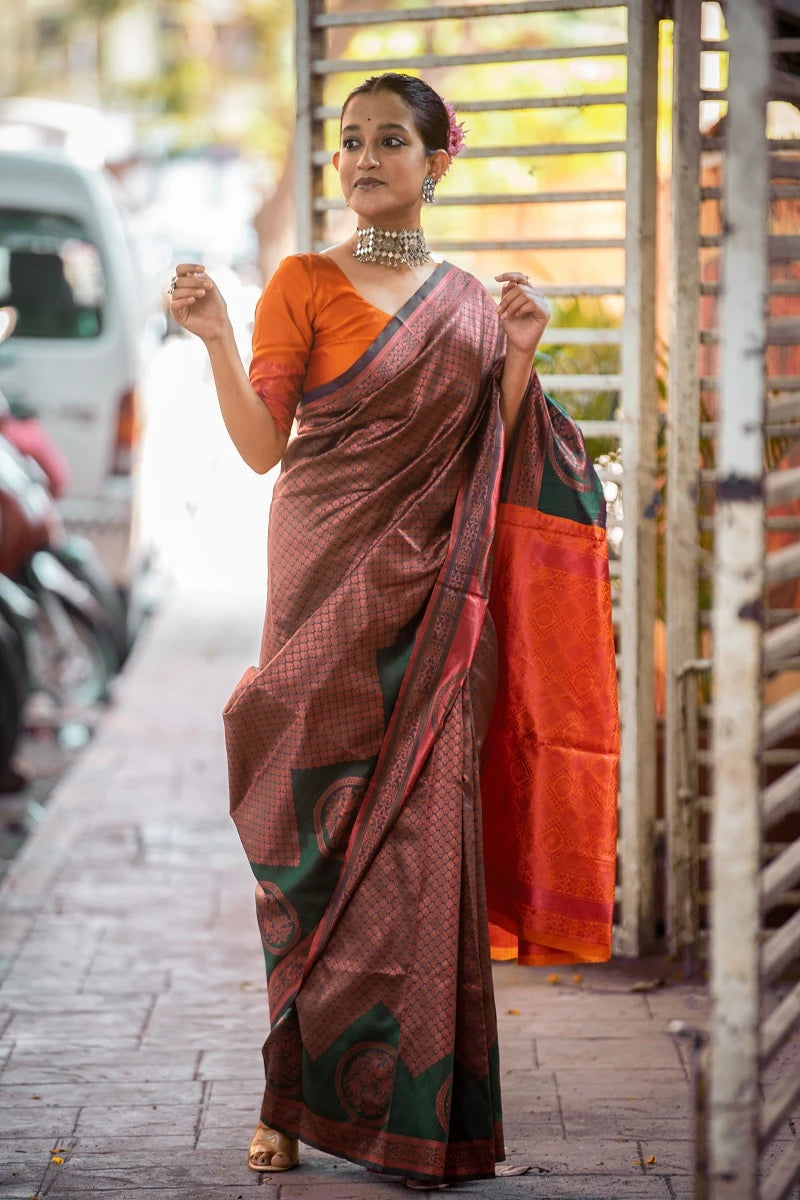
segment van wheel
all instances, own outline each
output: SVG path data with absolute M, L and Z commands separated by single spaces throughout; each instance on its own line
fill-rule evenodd
M 53 599 L 51 595 L 48 614 L 41 608 L 36 622 L 38 635 L 34 638 L 34 657 L 33 670 L 36 686 L 48 693 L 62 709 L 85 709 L 108 699 L 108 683 L 114 672 L 116 654 L 108 636 L 80 611 L 57 601 L 57 610 L 52 610 Z

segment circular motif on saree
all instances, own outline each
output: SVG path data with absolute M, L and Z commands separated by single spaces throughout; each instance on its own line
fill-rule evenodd
M 300 1093 L 302 1073 L 302 1046 L 296 1021 L 280 1023 L 269 1036 L 265 1057 L 266 1067 L 266 1084 L 268 1089 L 275 1094 L 285 1097 L 295 1096 Z
M 445 1135 L 449 1136 L 452 1094 L 452 1084 L 453 1078 L 451 1074 L 442 1084 L 439 1089 L 435 1101 L 435 1110 L 437 1119 Z
M 367 781 L 360 777 L 348 777 L 336 781 L 328 787 L 316 803 L 314 810 L 314 824 L 316 837 L 320 853 L 329 858 L 343 858 L 347 847 L 354 820 L 367 789 Z
M 360 1043 L 346 1051 L 337 1065 L 335 1083 L 338 1100 L 346 1112 L 366 1125 L 379 1127 L 384 1124 L 388 1116 L 392 1097 L 397 1054 L 393 1048 L 382 1043 Z
M 584 492 L 593 491 L 594 479 L 591 461 L 585 451 L 582 438 L 578 429 L 568 417 L 557 409 L 550 408 L 551 425 L 548 431 L 547 446 L 548 458 L 555 472 L 562 481 L 575 491 Z
M 257 912 L 262 941 L 266 949 L 272 954 L 278 956 L 284 955 L 297 944 L 301 936 L 301 925 L 296 910 L 277 885 L 268 881 L 261 881 L 257 890 Z

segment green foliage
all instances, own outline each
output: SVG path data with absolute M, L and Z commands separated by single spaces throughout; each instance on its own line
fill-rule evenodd
M 71 14 L 75 19 L 88 18 L 99 23 L 106 22 L 115 16 L 133 0 L 73 0 L 71 7 Z

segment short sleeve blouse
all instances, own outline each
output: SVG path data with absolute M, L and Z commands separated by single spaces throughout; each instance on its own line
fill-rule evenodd
M 321 254 L 297 254 L 283 259 L 263 292 L 256 308 L 253 336 L 253 355 L 250 367 L 250 382 L 271 413 L 281 433 L 288 437 L 298 402 L 303 393 L 331 381 L 352 366 L 392 319 L 391 315 L 375 307 L 363 298 L 332 259 Z

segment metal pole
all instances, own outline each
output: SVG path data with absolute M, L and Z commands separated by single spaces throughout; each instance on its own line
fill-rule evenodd
M 296 103 L 295 158 L 295 213 L 297 249 L 304 253 L 311 248 L 312 232 L 312 170 L 311 157 L 312 143 L 311 120 L 311 17 L 314 0 L 295 0 Z
M 686 673 L 686 664 L 697 657 L 698 593 L 697 497 L 699 441 L 698 317 L 699 309 L 700 134 L 699 130 L 701 6 L 694 0 L 674 0 L 673 126 L 670 258 L 671 263 L 668 396 L 668 456 L 666 566 L 667 673 L 666 680 L 665 789 L 667 868 L 666 909 L 669 950 L 672 955 L 691 955 L 696 937 L 697 909 L 695 811 L 697 792 L 697 680 L 695 672 Z
M 622 727 L 620 786 L 622 913 L 617 950 L 625 955 L 636 955 L 650 947 L 654 933 L 653 846 L 656 785 L 656 750 L 653 648 L 656 582 L 656 436 L 657 424 L 655 362 L 655 217 L 657 190 L 656 149 L 658 22 L 652 0 L 630 0 L 628 7 L 628 63 L 626 169 L 626 270 L 623 336 L 623 409 L 622 456 L 624 467 L 624 533 L 622 549 L 621 641 L 622 645 L 620 704 Z
M 295 182 L 296 235 L 298 251 L 311 251 L 315 240 L 323 236 L 324 214 L 315 212 L 314 197 L 322 195 L 322 167 L 314 163 L 314 153 L 323 150 L 322 122 L 313 113 L 323 103 L 324 77 L 314 71 L 312 63 L 324 57 L 325 45 L 325 31 L 316 27 L 315 20 L 325 12 L 325 0 L 295 0 L 296 84 Z
M 714 704 L 711 943 L 712 1026 L 711 1030 L 710 1159 L 712 1200 L 736 1200 L 758 1195 L 759 866 L 760 852 L 759 792 L 761 613 L 764 572 L 764 496 L 762 457 L 768 274 L 769 173 L 766 120 L 770 59 L 770 9 L 767 0 L 741 0 L 728 6 L 729 78 L 725 168 L 716 523 L 713 632 Z

